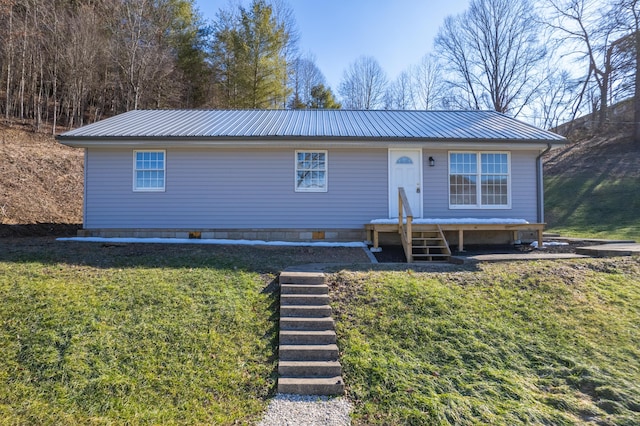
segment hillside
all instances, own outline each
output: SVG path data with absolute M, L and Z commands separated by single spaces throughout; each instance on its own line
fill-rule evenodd
M 548 229 L 575 236 L 609 238 L 640 239 L 640 145 L 634 144 L 628 131 L 615 129 L 606 134 L 589 137 L 577 138 L 561 149 L 552 151 L 545 157 L 545 213 Z
M 82 222 L 83 184 L 83 150 L 70 148 L 57 143 L 51 135 L 33 132 L 29 126 L 16 123 L 0 122 L 0 225 L 66 224 L 78 224 Z
M 640 145 L 634 143 L 627 131 L 613 131 L 608 134 L 574 139 L 570 137 L 570 143 L 563 148 L 551 151 L 545 158 L 545 176 L 571 176 L 589 174 L 595 174 L 603 177 L 607 176 L 611 178 L 623 177 L 631 178 L 640 176 Z

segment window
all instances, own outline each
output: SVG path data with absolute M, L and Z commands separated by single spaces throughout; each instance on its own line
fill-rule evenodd
M 134 191 L 165 191 L 165 151 L 134 151 L 134 182 L 133 187 Z
M 295 192 L 327 192 L 327 151 L 296 151 L 295 178 Z
M 450 208 L 510 208 L 509 187 L 509 153 L 491 152 L 449 152 L 449 179 L 450 183 L 449 192 L 449 202 Z
M 412 159 L 406 156 L 401 156 L 396 162 L 396 164 L 413 164 L 413 163 Z

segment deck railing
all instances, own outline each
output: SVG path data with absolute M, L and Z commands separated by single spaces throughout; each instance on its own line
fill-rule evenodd
M 406 258 L 408 263 L 413 263 L 412 232 L 412 228 L 413 214 L 405 191 L 403 187 L 398 188 L 398 219 L 399 231 Z M 406 224 L 404 218 L 406 215 Z

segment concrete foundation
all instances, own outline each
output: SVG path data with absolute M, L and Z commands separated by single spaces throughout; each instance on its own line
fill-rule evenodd
M 242 240 L 283 241 L 294 242 L 343 242 L 364 241 L 366 234 L 364 228 L 360 229 L 301 229 L 289 228 L 267 229 L 132 229 L 118 229 L 103 228 L 99 229 L 82 229 L 78 231 L 78 236 L 85 237 L 126 238 L 168 238 L 191 239 L 219 239 Z

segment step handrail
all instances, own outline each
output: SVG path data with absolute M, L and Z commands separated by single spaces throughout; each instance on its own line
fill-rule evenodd
M 405 254 L 408 263 L 413 263 L 412 235 L 412 227 L 413 215 L 404 187 L 398 187 L 398 217 L 399 231 Z M 406 225 L 404 222 L 404 216 L 406 216 Z
M 449 256 L 451 255 L 451 251 L 448 243 L 445 237 L 441 227 L 438 223 L 437 226 L 436 224 L 437 228 L 440 235 L 441 240 L 443 241 L 446 249 L 446 251 L 445 253 Z

